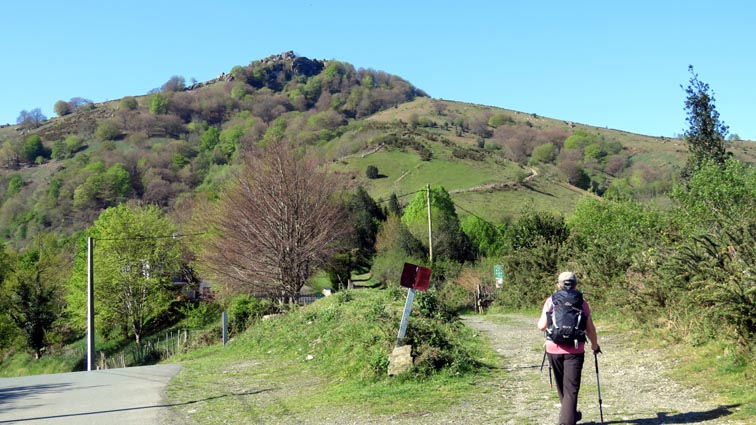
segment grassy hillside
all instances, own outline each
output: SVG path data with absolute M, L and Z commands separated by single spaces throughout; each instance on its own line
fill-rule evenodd
M 569 214 L 578 198 L 591 191 L 600 195 L 611 189 L 648 200 L 666 193 L 687 152 L 683 140 L 645 136 L 506 109 L 432 98 L 395 75 L 355 68 L 343 62 L 311 60 L 286 53 L 230 69 L 226 78 L 181 88 L 84 106 L 65 116 L 50 118 L 35 128 L 0 127 L 0 236 L 20 248 L 40 231 L 51 230 L 64 235 L 86 228 L 103 208 L 131 199 L 159 205 L 169 212 L 177 200 L 198 192 L 216 192 L 241 152 L 253 146 L 283 140 L 323 154 L 337 172 L 347 173 L 355 182 L 364 185 L 375 198 L 412 193 L 428 184 L 444 186 L 462 209 L 459 214 L 475 214 L 495 223 L 513 219 L 524 206 Z M 118 163 L 129 173 L 129 189 L 119 194 L 103 176 Z M 23 158 L 24 143 L 38 135 L 47 151 L 46 157 Z M 745 162 L 756 162 L 756 149 L 748 142 L 733 142 L 731 151 Z M 19 192 L 7 193 L 12 176 L 20 176 L 23 184 Z M 368 166 L 378 167 L 380 178 L 371 180 L 364 175 Z M 580 140 L 567 146 L 576 134 Z

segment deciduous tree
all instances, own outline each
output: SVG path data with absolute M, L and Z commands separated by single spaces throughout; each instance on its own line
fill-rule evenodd
M 48 118 L 42 113 L 40 108 L 36 108 L 30 111 L 22 110 L 17 118 L 17 123 L 23 128 L 33 128 L 37 127 Z
M 139 345 L 149 322 L 168 308 L 170 302 L 171 276 L 180 270 L 181 251 L 177 240 L 171 237 L 176 231 L 175 226 L 156 206 L 142 206 L 122 204 L 117 207 L 108 209 L 102 213 L 89 232 L 95 240 L 94 259 L 94 280 L 98 319 L 107 333 L 127 329 Z
M 284 143 L 275 143 L 244 158 L 244 168 L 220 197 L 219 201 L 204 208 L 200 219 L 205 226 L 210 226 L 210 236 L 204 247 L 202 258 L 207 269 L 230 292 L 274 294 L 285 300 L 297 295 L 308 279 L 316 270 L 324 266 L 331 255 L 336 252 L 349 231 L 347 213 L 336 197 L 344 186 L 339 177 L 322 169 L 316 160 L 300 157 Z
M 434 258 L 444 258 L 462 262 L 474 259 L 475 253 L 468 237 L 462 232 L 454 203 L 449 194 L 443 187 L 431 188 L 430 197 L 433 231 L 433 252 Z M 421 190 L 405 209 L 401 219 L 412 234 L 426 246 L 429 239 L 427 194 Z

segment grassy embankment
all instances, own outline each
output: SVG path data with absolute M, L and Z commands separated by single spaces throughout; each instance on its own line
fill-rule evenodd
M 202 423 L 248 421 L 271 422 L 309 418 L 328 418 L 333 412 L 358 411 L 366 417 L 402 415 L 409 412 L 432 411 L 448 408 L 450 401 L 459 402 L 479 396 L 472 383 L 489 373 L 499 360 L 472 331 L 457 322 L 441 325 L 439 320 L 418 316 L 420 308 L 416 301 L 407 336 L 420 338 L 435 346 L 421 354 L 425 367 L 453 358 L 441 372 L 410 374 L 387 377 L 388 357 L 395 343 L 406 291 L 366 289 L 340 293 L 284 315 L 255 323 L 247 332 L 234 338 L 227 346 L 217 345 L 176 357 L 172 361 L 180 362 L 184 368 L 169 388 L 170 403 L 177 405 L 175 414 Z

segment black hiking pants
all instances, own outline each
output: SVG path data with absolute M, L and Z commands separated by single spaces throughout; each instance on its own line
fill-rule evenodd
M 576 415 L 578 398 L 578 394 L 581 382 L 581 376 L 584 360 L 584 354 L 550 354 L 549 352 L 548 357 L 554 376 L 554 380 L 556 384 L 561 406 L 559 421 L 559 425 L 574 425 L 576 422 Z

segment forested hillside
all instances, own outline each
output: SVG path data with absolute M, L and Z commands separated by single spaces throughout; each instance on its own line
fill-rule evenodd
M 688 92 L 689 129 L 679 138 L 658 138 L 543 117 L 536 114 L 433 98 L 401 77 L 332 60 L 322 61 L 284 53 L 231 69 L 210 82 L 188 82 L 176 75 L 153 92 L 98 104 L 77 98 L 55 104 L 58 117 L 47 119 L 31 112 L 19 116 L 19 125 L 0 129 L 0 235 L 6 243 L 0 259 L 1 342 L 5 354 L 28 351 L 41 358 L 80 338 L 84 327 L 85 237 L 97 239 L 96 275 L 104 279 L 97 293 L 110 307 L 97 318 L 102 338 L 116 346 L 131 339 L 141 346 L 143 339 L 182 320 L 198 324 L 222 305 L 238 312 L 236 330 L 275 307 L 248 296 L 265 294 L 289 302 L 318 284 L 342 291 L 356 282 L 375 287 L 396 286 L 404 261 L 432 266 L 435 308 L 448 312 L 499 305 L 509 308 L 535 308 L 553 288 L 554 277 L 563 269 L 575 270 L 599 311 L 622 314 L 626 320 L 688 344 L 726 344 L 733 368 L 752 380 L 751 352 L 756 325 L 756 289 L 751 268 L 756 264 L 756 178 L 752 142 L 729 140 L 706 87 L 693 73 Z M 212 281 L 218 299 L 198 302 L 176 291 L 175 281 L 197 286 L 201 280 Z M 491 272 L 495 264 L 503 266 L 506 284 L 498 289 Z M 429 246 L 427 202 L 432 202 L 433 246 Z

